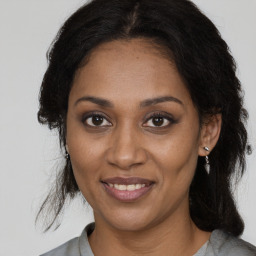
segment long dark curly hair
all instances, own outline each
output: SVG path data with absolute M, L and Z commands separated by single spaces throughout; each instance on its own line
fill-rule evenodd
M 93 0 L 76 11 L 64 24 L 58 33 L 48 53 L 49 64 L 41 85 L 40 98 L 40 108 L 38 114 L 38 119 L 41 124 L 47 124 L 49 128 L 58 130 L 62 151 L 65 145 L 66 121 L 69 94 L 76 71 L 79 67 L 86 64 L 85 60 L 93 49 L 102 43 L 120 39 L 144 38 L 149 40 L 160 48 L 168 49 L 168 57 L 176 66 L 187 87 L 201 120 L 207 115 L 222 114 L 222 124 L 220 137 L 216 146 L 210 154 L 211 171 L 209 176 L 205 171 L 203 158 L 199 156 L 195 175 L 190 188 L 190 210 L 191 218 L 200 229 L 207 231 L 222 229 L 237 236 L 243 232 L 244 226 L 235 204 L 232 193 L 232 176 L 241 177 L 245 168 L 245 155 L 247 147 L 247 133 L 244 125 L 248 116 L 246 111 L 243 107 L 243 97 L 239 80 L 236 76 L 236 66 L 227 45 L 214 25 L 191 1 L 184 0 Z M 47 223 L 46 230 L 58 224 L 58 218 L 62 212 L 66 201 L 73 198 L 80 193 L 74 177 L 70 161 L 67 157 L 64 168 L 59 172 L 55 185 L 43 203 L 37 216 L 42 215 L 47 209 L 53 212 L 52 218 Z

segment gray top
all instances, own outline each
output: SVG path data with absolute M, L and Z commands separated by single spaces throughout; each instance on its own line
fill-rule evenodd
M 256 247 L 242 240 L 228 234 L 220 230 L 214 230 L 211 235 L 209 240 L 202 246 L 194 256 L 256 256 Z M 80 237 L 75 238 L 52 250 L 40 256 L 94 256 L 88 241 L 88 235 L 90 235 L 94 229 L 94 223 L 91 223 L 84 229 Z

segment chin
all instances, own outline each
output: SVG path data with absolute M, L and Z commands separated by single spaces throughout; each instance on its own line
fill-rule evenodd
M 135 232 L 142 231 L 151 227 L 158 223 L 159 221 L 157 217 L 152 215 L 152 210 L 148 211 L 135 209 L 134 210 L 120 209 L 108 214 L 104 213 L 104 218 L 108 225 L 117 230 L 131 232 Z

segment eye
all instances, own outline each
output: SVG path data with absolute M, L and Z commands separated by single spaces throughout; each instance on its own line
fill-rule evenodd
M 85 116 L 82 121 L 84 121 L 82 122 L 86 124 L 85 125 L 93 127 L 104 127 L 113 125 L 102 115 L 100 114 L 91 114 L 86 116 Z
M 149 118 L 147 120 L 143 125 L 143 126 L 150 127 L 166 127 L 170 125 L 171 123 L 175 123 L 174 122 L 173 118 L 170 117 L 165 114 L 159 113 L 155 113 Z

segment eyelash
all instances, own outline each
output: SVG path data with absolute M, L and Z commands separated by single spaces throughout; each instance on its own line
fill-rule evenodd
M 168 127 L 172 124 L 176 123 L 176 121 L 168 114 L 160 112 L 155 112 L 157 113 L 150 114 L 148 118 L 147 117 L 145 122 L 143 122 L 143 127 L 158 128 L 164 128 Z M 92 128 L 107 127 L 112 126 L 111 122 L 110 122 L 106 116 L 99 112 L 92 112 L 87 114 L 82 117 L 82 122 L 88 127 Z M 155 118 L 163 118 L 165 123 L 166 119 L 168 122 L 168 124 L 163 126 L 148 126 L 144 124 L 154 119 Z M 92 125 L 87 123 L 88 119 L 94 117 L 99 117 L 103 119 L 103 122 L 107 121 L 110 124 L 104 125 Z
M 147 127 L 154 128 L 164 128 L 168 127 L 172 124 L 176 123 L 176 122 L 173 117 L 172 118 L 169 114 L 160 112 L 155 112 L 157 113 L 150 114 L 150 116 L 145 120 L 147 121 L 143 123 L 144 128 L 145 126 L 144 124 L 155 118 L 163 118 L 163 119 L 168 121 L 168 124 L 163 126 L 149 126 Z
M 82 117 L 82 122 L 88 127 L 105 127 L 113 125 L 111 123 L 106 116 L 101 113 L 97 112 L 91 112 L 87 114 Z M 89 118 L 93 118 L 91 117 L 98 117 L 102 118 L 106 121 L 112 125 L 109 125 L 100 126 L 87 124 L 86 122 Z

